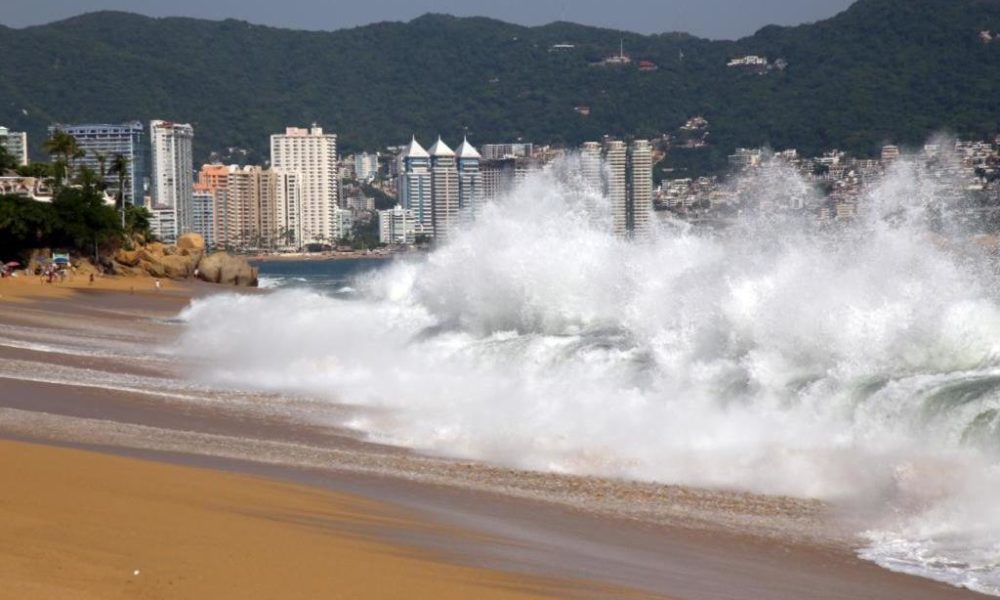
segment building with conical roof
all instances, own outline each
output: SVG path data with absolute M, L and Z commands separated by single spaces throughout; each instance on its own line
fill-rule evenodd
M 471 221 L 477 216 L 482 204 L 484 196 L 484 187 L 483 176 L 480 168 L 481 154 L 464 138 L 456 153 L 458 177 L 459 210 L 463 221 Z
M 402 153 L 402 168 L 398 181 L 398 188 L 400 203 L 404 209 L 412 212 L 414 223 L 414 231 L 416 236 L 433 236 L 433 216 L 431 186 L 430 154 L 413 137 L 410 143 Z
M 433 231 L 435 240 L 442 242 L 447 241 L 454 233 L 459 223 L 459 204 L 458 173 L 455 152 L 445 144 L 439 136 L 436 143 L 429 149 L 431 164 L 431 187 L 433 222 Z

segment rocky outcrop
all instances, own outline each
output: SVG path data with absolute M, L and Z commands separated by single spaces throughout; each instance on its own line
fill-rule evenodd
M 119 249 L 109 262 L 108 268 L 114 275 L 129 276 L 148 276 L 160 278 L 183 279 L 195 276 L 204 281 L 220 284 L 257 287 L 257 271 L 243 258 L 235 257 L 224 252 L 217 252 L 206 256 L 206 246 L 203 237 L 193 232 L 181 236 L 175 245 L 167 245 L 157 242 L 153 242 L 132 250 Z
M 202 258 L 198 265 L 198 278 L 204 281 L 220 284 L 257 287 L 257 269 L 253 268 L 246 260 L 240 257 L 235 257 L 224 252 L 217 252 Z

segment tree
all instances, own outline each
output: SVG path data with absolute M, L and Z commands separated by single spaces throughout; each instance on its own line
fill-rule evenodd
M 0 175 L 10 170 L 16 170 L 19 165 L 18 160 L 7 151 L 6 147 L 0 145 Z
M 53 172 L 56 187 L 61 187 L 64 181 L 70 179 L 72 174 L 72 160 L 82 158 L 85 154 L 79 146 L 75 137 L 61 130 L 57 130 L 43 144 L 44 150 L 51 155 L 57 157 L 53 165 Z

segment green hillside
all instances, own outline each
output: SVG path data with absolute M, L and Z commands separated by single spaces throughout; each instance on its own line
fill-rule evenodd
M 712 148 L 700 152 L 722 157 L 737 145 L 795 146 L 808 153 L 835 147 L 868 154 L 885 142 L 918 143 L 939 129 L 974 136 L 995 135 L 1000 121 L 1000 40 L 984 43 L 980 31 L 1000 31 L 1000 0 L 861 0 L 842 14 L 818 23 L 789 28 L 770 27 L 737 42 L 713 42 L 681 34 L 641 35 L 563 23 L 531 28 L 485 19 L 427 15 L 406 23 L 383 23 L 333 32 L 288 31 L 229 20 L 220 22 L 179 18 L 157 19 L 122 13 L 94 13 L 43 26 L 20 29 L 0 28 L 0 123 L 30 132 L 35 153 L 48 123 L 162 118 L 194 123 L 198 159 L 228 147 L 248 148 L 255 160 L 267 155 L 269 133 L 314 121 L 339 134 L 344 152 L 405 142 L 412 133 L 428 140 L 439 132 L 453 140 L 467 127 L 473 142 L 524 140 L 574 143 L 606 134 L 651 136 L 676 130 L 689 116 L 703 115 L 712 123 Z M 725 66 L 729 59 L 748 53 L 787 60 L 787 68 L 759 75 Z M 620 40 L 635 61 L 624 68 L 591 65 L 618 51 Z M 647 73 L 636 68 L 639 58 L 654 61 L 660 68 Z M 574 111 L 577 106 L 590 106 L 589 117 Z M 572 49 L 552 50 L 553 44 L 574 44 Z

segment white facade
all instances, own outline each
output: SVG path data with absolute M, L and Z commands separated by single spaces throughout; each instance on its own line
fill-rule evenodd
M 178 232 L 177 211 L 171 207 L 160 208 L 152 207 L 150 210 L 151 215 L 150 224 L 151 231 L 156 238 L 165 243 L 170 244 L 175 243 L 178 237 Z
M 364 152 L 355 155 L 354 160 L 355 177 L 359 180 L 369 182 L 375 179 L 378 173 L 379 167 L 378 154 Z
M 415 221 L 413 212 L 397 204 L 393 209 L 378 211 L 379 233 L 379 243 L 391 245 L 415 244 Z
M 338 215 L 338 194 L 337 135 L 325 134 L 322 128 L 314 126 L 310 129 L 296 128 L 287 128 L 285 133 L 271 135 L 271 167 L 284 172 L 296 174 L 300 193 L 300 223 L 302 244 L 325 242 L 341 237 L 341 219 Z
M 431 185 L 433 228 L 434 237 L 436 241 L 445 242 L 452 237 L 459 225 L 459 194 L 458 173 L 455 153 L 439 137 L 437 141 L 428 151 L 431 157 Z
M 173 210 L 174 236 L 192 229 L 193 195 L 193 161 L 192 148 L 194 133 L 191 125 L 155 120 L 151 122 L 152 162 L 152 206 L 154 210 Z
M 628 231 L 627 188 L 626 175 L 627 151 L 625 143 L 618 140 L 607 140 L 604 144 L 604 158 L 606 165 L 606 174 L 605 191 L 611 207 L 612 225 L 613 232 L 620 236 L 626 236 Z
M 628 183 L 627 226 L 630 236 L 641 238 L 646 237 L 650 234 L 653 210 L 652 175 L 652 147 L 648 140 L 635 140 L 630 144 L 628 159 Z
M 27 134 L 24 132 L 14 132 L 5 127 L 0 127 L 0 146 L 6 149 L 7 153 L 15 159 L 19 165 L 24 166 L 28 164 L 28 155 Z

